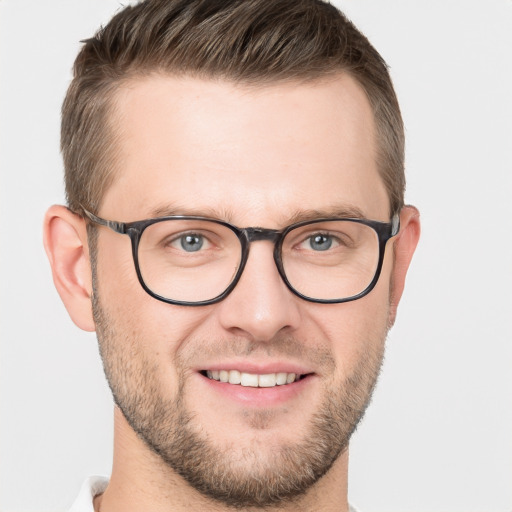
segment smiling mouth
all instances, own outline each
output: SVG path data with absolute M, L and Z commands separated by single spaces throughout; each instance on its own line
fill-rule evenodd
M 306 378 L 309 374 L 282 373 L 256 374 L 247 373 L 236 370 L 205 370 L 200 373 L 212 380 L 235 385 L 240 385 L 244 387 L 251 387 L 268 388 L 278 386 L 285 386 Z

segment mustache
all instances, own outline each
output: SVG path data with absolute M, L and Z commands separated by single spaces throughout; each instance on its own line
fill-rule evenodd
M 220 356 L 224 358 L 257 358 L 262 356 L 266 358 L 289 359 L 299 361 L 305 361 L 317 367 L 332 370 L 336 369 L 336 363 L 331 349 L 325 342 L 312 340 L 302 341 L 292 336 L 278 336 L 270 340 L 261 341 L 249 339 L 245 337 L 231 337 L 227 339 L 216 340 L 192 339 L 187 342 L 181 351 L 176 355 L 185 368 L 198 360 L 214 359 Z

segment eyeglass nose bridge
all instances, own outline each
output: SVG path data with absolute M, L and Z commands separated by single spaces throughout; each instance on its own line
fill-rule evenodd
M 232 291 L 241 277 L 247 263 L 250 250 L 250 243 L 256 241 L 269 241 L 273 243 L 274 247 L 273 254 L 275 263 L 279 274 L 286 285 L 293 293 L 296 293 L 289 283 L 285 275 L 283 270 L 280 252 L 280 248 L 284 231 L 273 229 L 254 227 L 249 227 L 238 230 L 244 235 L 240 240 L 242 243 L 242 258 L 240 267 L 237 276 L 228 290 L 225 295 L 226 295 Z
M 249 242 L 258 241 L 265 241 L 267 240 L 275 243 L 278 239 L 281 233 L 279 230 L 262 228 L 256 227 L 250 227 L 242 230 L 245 234 Z

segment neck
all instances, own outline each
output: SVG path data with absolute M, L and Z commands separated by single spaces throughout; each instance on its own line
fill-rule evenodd
M 192 488 L 185 480 L 169 467 L 141 441 L 128 424 L 120 411 L 116 407 L 114 423 L 114 458 L 111 478 L 108 486 L 103 494 L 95 498 L 94 505 L 95 512 L 133 512 L 143 510 L 150 512 L 188 512 L 192 510 L 207 510 L 211 512 L 233 512 L 233 508 L 211 500 Z M 305 512 L 313 510 L 321 510 L 325 512 L 348 512 L 347 493 L 348 461 L 348 451 L 345 451 L 336 461 L 328 472 L 302 496 L 289 502 L 271 507 L 265 507 L 265 512 Z M 244 508 L 248 512 L 257 512 L 264 509 L 256 508 Z

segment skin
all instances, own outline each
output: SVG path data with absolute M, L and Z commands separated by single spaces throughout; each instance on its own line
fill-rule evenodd
M 193 416 L 192 426 L 206 435 L 212 447 L 229 454 L 239 473 L 260 464 L 263 468 L 282 447 L 299 445 L 309 436 L 311 419 L 329 396 L 337 394 L 367 359 L 375 373 L 360 385 L 364 398 L 359 405 L 364 410 L 382 358 L 387 331 L 394 321 L 407 270 L 419 236 L 418 210 L 407 206 L 401 212 L 401 233 L 388 243 L 382 274 L 374 290 L 362 299 L 344 304 L 323 305 L 303 301 L 288 290 L 275 269 L 271 242 L 253 242 L 245 271 L 235 290 L 221 303 L 202 307 L 179 307 L 157 301 L 144 292 L 135 276 L 129 238 L 101 227 L 98 238 L 97 295 L 114 333 L 100 335 L 104 360 L 116 376 L 120 373 L 118 362 L 124 350 L 136 371 L 117 383 L 137 390 L 136 374 L 143 368 L 151 368 L 151 380 L 164 403 L 175 404 L 179 387 L 185 410 Z M 158 76 L 134 79 L 116 93 L 116 115 L 119 142 L 117 178 L 106 193 L 98 216 L 126 222 L 172 213 L 193 213 L 223 219 L 240 227 L 255 226 L 280 229 L 295 221 L 297 215 L 316 210 L 330 212 L 358 209 L 367 219 L 390 221 L 389 200 L 376 166 L 373 115 L 364 92 L 350 76 L 340 75 L 333 79 L 305 84 L 283 83 L 248 88 L 228 82 Z M 105 493 L 94 502 L 104 512 L 144 510 L 198 510 L 227 511 L 228 507 L 197 492 L 142 441 L 116 406 L 114 461 L 111 481 Z M 53 269 L 54 281 L 73 321 L 83 330 L 96 330 L 91 301 L 93 286 L 84 220 L 56 205 L 48 211 L 45 221 L 45 246 Z M 260 366 L 293 364 L 313 375 L 292 396 L 246 395 L 242 401 L 215 389 L 197 371 L 218 365 L 233 369 L 240 365 Z M 323 477 L 294 500 L 277 504 L 275 510 L 347 511 L 348 450 L 343 450 Z M 293 340 L 291 350 L 282 340 Z

